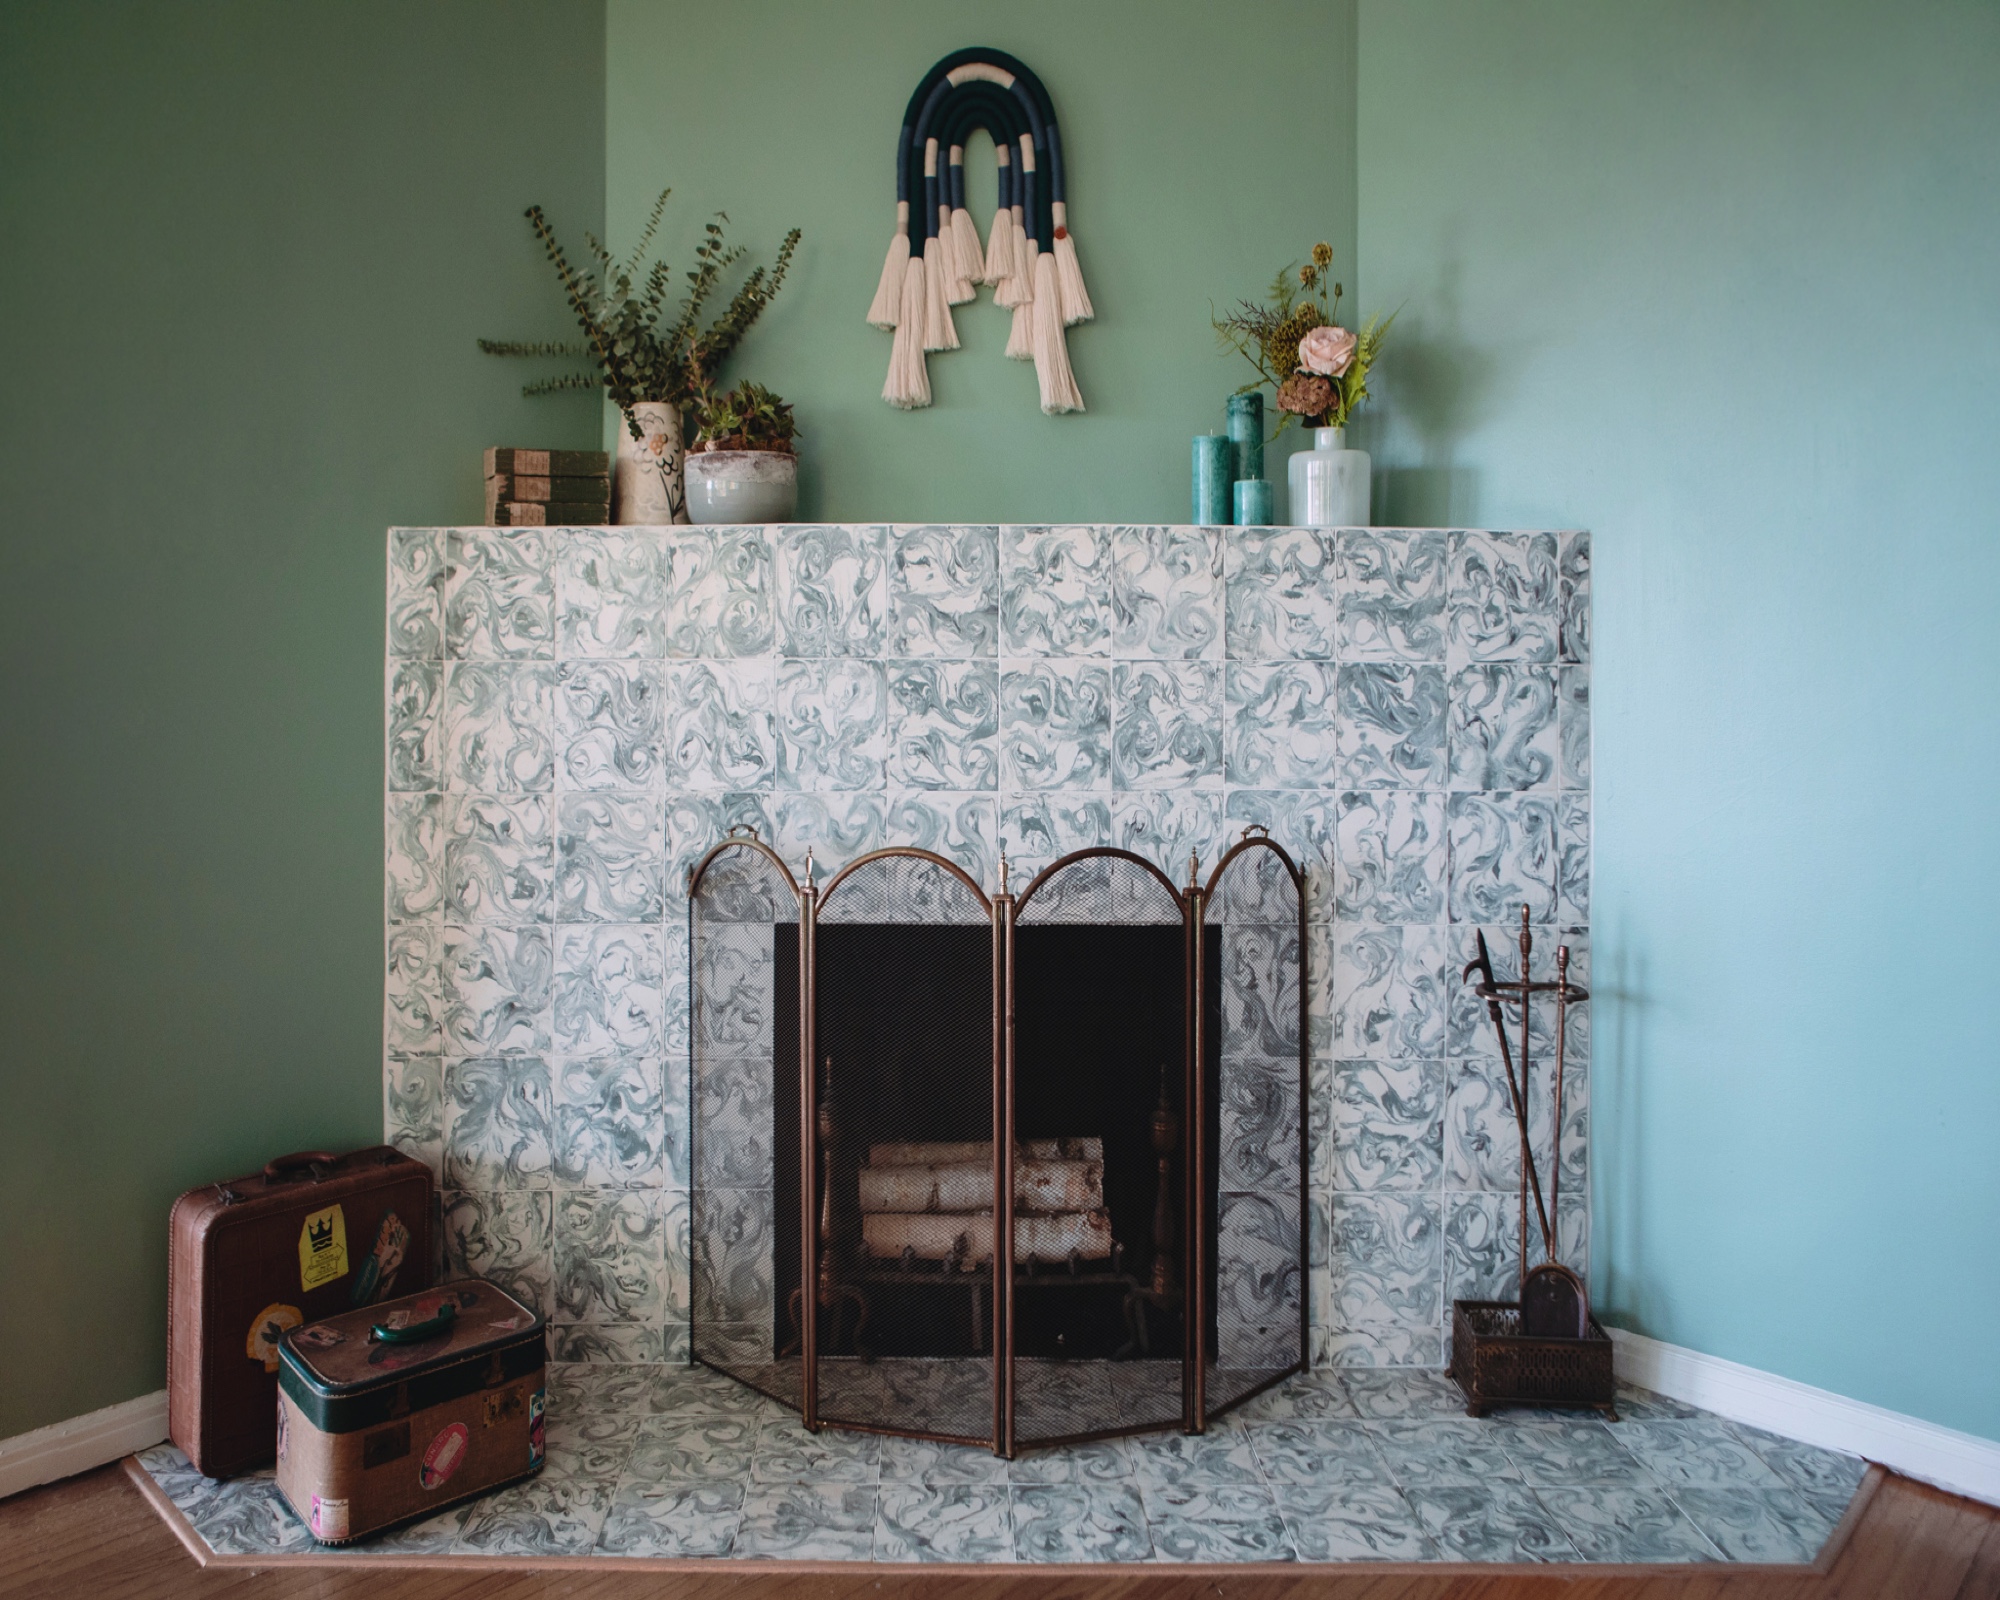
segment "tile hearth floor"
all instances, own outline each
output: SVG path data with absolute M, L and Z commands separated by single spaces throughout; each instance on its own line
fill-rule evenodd
M 590 1364 L 550 1368 L 546 1467 L 539 1476 L 351 1549 L 395 1555 L 697 1557 L 829 1562 L 1722 1561 L 1798 1563 L 1812 1560 L 1844 1512 L 1866 1470 L 1860 1459 L 1803 1446 L 1637 1390 L 1621 1389 L 1617 1424 L 1587 1414 L 1517 1411 L 1469 1420 L 1456 1386 L 1435 1370 L 1318 1369 L 1259 1397 L 1199 1438 L 1169 1433 L 1022 1454 L 1010 1463 L 989 1452 L 829 1429 L 812 1436 L 782 1406 L 705 1369 Z M 142 1451 L 139 1460 L 214 1553 L 249 1557 L 324 1551 L 280 1499 L 268 1470 L 220 1484 L 202 1478 L 171 1445 Z

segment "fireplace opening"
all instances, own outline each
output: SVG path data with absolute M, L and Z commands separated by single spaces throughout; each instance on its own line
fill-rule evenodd
M 1192 1428 L 1303 1363 L 1302 944 L 1296 868 L 1269 841 L 1245 839 L 1202 887 L 1180 890 L 1137 856 L 1090 850 L 1055 864 L 1019 895 L 989 898 L 949 862 L 916 850 L 879 851 L 817 885 L 799 881 L 758 840 L 721 844 L 691 876 L 693 1355 L 826 1423 L 1014 1448 L 1146 1429 Z

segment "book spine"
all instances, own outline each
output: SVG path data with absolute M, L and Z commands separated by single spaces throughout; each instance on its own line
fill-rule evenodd
M 609 474 L 609 455 L 605 452 L 565 450 L 539 450 L 508 447 L 489 447 L 484 454 L 486 476 L 507 473 L 535 476 L 604 476 Z
M 510 501 L 494 507 L 489 519 L 494 526 L 596 526 L 608 523 L 608 507 L 602 503 L 576 504 L 568 503 L 518 502 Z
M 608 476 L 525 476 L 502 473 L 488 477 L 486 488 L 488 496 L 496 501 L 581 502 L 610 501 L 610 482 Z

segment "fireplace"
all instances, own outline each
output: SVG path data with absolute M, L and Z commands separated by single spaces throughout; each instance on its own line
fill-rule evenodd
M 799 875 L 748 827 L 718 843 L 689 875 L 692 1036 L 692 1350 L 696 1359 L 796 1408 L 807 1422 L 1016 1449 L 1172 1427 L 1192 1431 L 1305 1364 L 1304 1006 L 1301 872 L 1279 845 L 1252 828 L 1203 879 L 1191 860 L 1182 886 L 1135 853 L 1099 847 L 1061 858 L 1013 894 L 1004 864 L 991 895 L 949 859 L 913 847 L 871 852 L 817 883 L 810 854 Z

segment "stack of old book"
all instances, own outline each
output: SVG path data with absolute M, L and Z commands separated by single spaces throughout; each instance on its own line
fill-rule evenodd
M 491 447 L 485 451 L 487 523 L 493 526 L 597 525 L 610 522 L 610 466 L 608 453 L 602 452 Z
M 952 1263 L 962 1268 L 990 1262 L 995 1251 L 993 1146 L 986 1142 L 911 1142 L 874 1144 L 858 1179 L 864 1249 L 870 1257 Z M 1104 1195 L 1102 1139 L 1023 1140 L 1016 1153 L 1014 1195 L 1014 1252 L 1016 1263 L 1060 1264 L 1071 1260 L 1101 1260 L 1113 1254 L 1113 1239 Z

